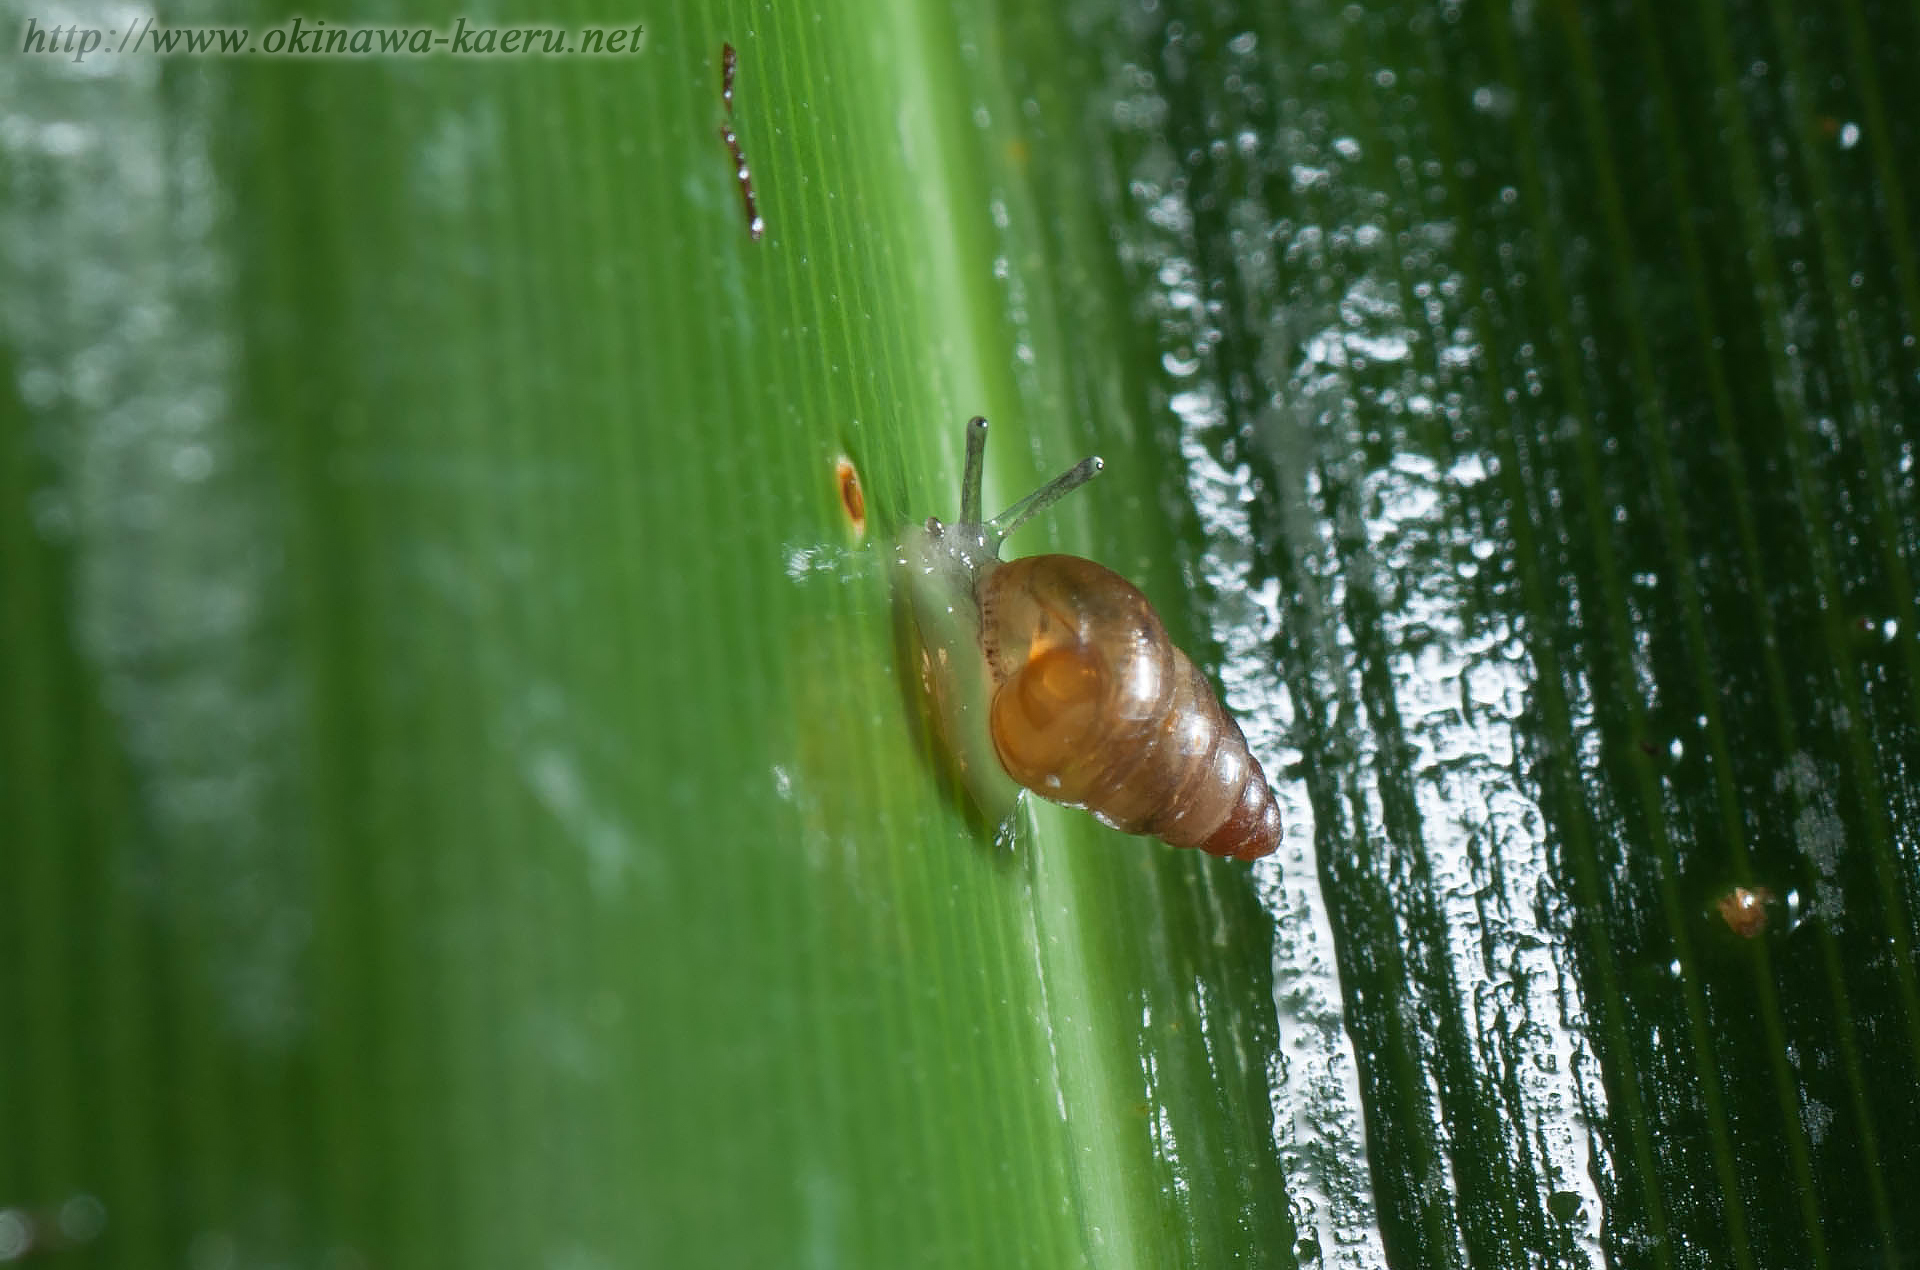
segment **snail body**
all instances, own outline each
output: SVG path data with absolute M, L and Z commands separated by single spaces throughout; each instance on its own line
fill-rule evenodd
M 1123 832 L 1153 835 L 1172 845 L 1240 859 L 1256 859 L 1276 850 L 1283 831 L 1277 804 L 1237 724 L 1221 705 L 1201 672 L 1172 642 L 1145 596 L 1117 573 L 1077 556 L 1051 554 L 1001 561 L 998 548 L 1013 529 L 1098 473 L 1101 461 L 1089 458 L 989 522 L 979 516 L 986 421 L 977 417 L 969 425 L 960 518 L 949 525 L 933 519 L 908 534 L 901 548 L 923 651 L 923 674 L 960 773 L 985 813 L 1004 820 L 1022 787 L 1053 802 L 1084 809 Z

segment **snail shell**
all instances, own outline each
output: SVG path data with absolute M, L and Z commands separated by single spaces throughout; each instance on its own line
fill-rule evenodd
M 924 674 L 955 760 L 980 806 L 993 816 L 1010 812 L 1017 785 L 1052 801 L 1086 809 L 1114 828 L 1222 856 L 1253 860 L 1275 851 L 1283 834 L 1278 806 L 1239 728 L 1193 663 L 1172 644 L 1146 597 L 1121 576 L 1090 560 L 1058 554 L 1000 561 L 1000 543 L 1020 524 L 1099 472 L 1100 460 L 1087 460 L 989 522 L 978 513 L 986 424 L 976 417 L 969 427 L 960 519 L 950 525 L 934 520 L 907 535 L 902 552 L 922 641 Z

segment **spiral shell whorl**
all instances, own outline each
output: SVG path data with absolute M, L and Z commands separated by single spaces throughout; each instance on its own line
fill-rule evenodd
M 1277 804 L 1235 721 L 1223 710 L 1200 671 L 1172 643 L 1144 595 L 1118 575 L 1094 562 L 1062 554 L 1020 558 L 986 570 L 978 583 L 983 645 L 996 687 L 989 712 L 993 743 L 1007 771 L 1018 783 L 1051 800 L 1084 807 L 1121 831 L 1153 835 L 1173 845 L 1244 859 L 1263 857 L 1278 847 L 1282 828 Z

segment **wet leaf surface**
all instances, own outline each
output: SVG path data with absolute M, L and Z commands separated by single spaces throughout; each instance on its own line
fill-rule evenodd
M 632 59 L 45 59 L 0 63 L 0 986 L 14 1038 L 0 1050 L 0 1256 L 103 1264 L 1897 1266 L 1914 1243 L 1920 1161 L 1914 436 L 1911 22 L 1882 8 L 1161 4 L 1154 6 L 662 9 Z M 1252 871 L 1122 838 L 1077 813 L 1034 807 L 1009 848 L 970 812 L 930 733 L 890 560 L 901 527 L 956 510 L 962 422 L 995 419 L 987 502 L 999 507 L 1089 451 L 1108 472 L 1011 545 L 1088 554 L 1136 581 L 1222 689 L 1283 796 L 1289 841 Z M 750 170 L 764 236 L 751 237 L 723 121 Z M 722 41 L 739 50 L 731 116 L 720 99 Z M 866 530 L 849 523 L 845 463 L 859 474 Z

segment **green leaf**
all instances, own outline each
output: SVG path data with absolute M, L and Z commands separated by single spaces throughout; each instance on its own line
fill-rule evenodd
M 1914 83 L 1904 18 L 1874 7 L 1288 5 L 862 6 L 573 8 L 562 25 L 645 25 L 639 53 L 606 57 L 204 58 L 18 51 L 0 63 L 0 651 L 0 1253 L 120 1264 L 1896 1266 L 1918 1237 L 1920 1021 L 1915 446 Z M 1284 800 L 1289 841 L 1253 871 L 1114 834 L 1080 813 L 1031 805 L 1010 847 L 969 806 L 931 730 L 891 550 L 902 527 L 956 511 L 962 423 L 992 416 L 988 503 L 1000 507 L 1090 451 L 1108 470 L 1010 545 L 1091 555 L 1139 583 L 1226 695 Z M 752 238 L 723 124 L 733 131 L 767 232 Z M 865 490 L 864 535 L 842 506 L 843 458 Z M 442 30 L 494 21 L 445 9 L 405 19 Z M 731 113 L 721 99 L 722 43 L 739 50 Z M 55 19 L 8 7 L 1 39 Z M 129 10 L 61 12 L 105 31 Z

